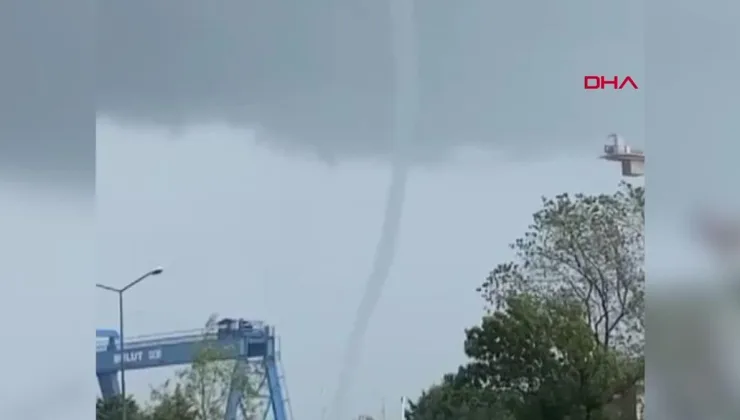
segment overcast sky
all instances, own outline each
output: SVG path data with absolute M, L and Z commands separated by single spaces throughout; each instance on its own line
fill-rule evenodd
M 480 315 L 481 303 L 473 291 L 522 229 L 549 181 L 554 195 L 565 187 L 567 175 L 594 193 L 616 187 L 619 172 L 593 159 L 609 127 L 643 144 L 643 91 L 587 92 L 582 89 L 583 75 L 596 71 L 644 80 L 642 21 L 638 1 L 619 7 L 539 4 L 535 14 L 527 4 L 502 8 L 480 0 L 456 8 L 439 1 L 426 2 L 409 14 L 379 2 L 248 5 L 241 2 L 222 3 L 219 8 L 199 2 L 182 2 L 176 7 L 136 2 L 103 4 L 98 52 L 98 110 L 112 125 L 98 128 L 98 244 L 100 273 L 119 273 L 138 258 L 174 267 L 140 303 L 142 330 L 193 326 L 215 310 L 232 316 L 260 316 L 279 326 L 285 348 L 283 353 L 296 412 L 318 414 L 337 389 L 359 382 L 352 392 L 335 397 L 345 402 L 340 418 L 361 412 L 376 412 L 384 397 L 393 405 L 400 395 L 413 394 L 460 361 L 462 330 Z M 381 290 L 396 229 L 385 230 L 378 263 L 373 267 L 373 255 L 383 219 L 390 168 L 383 164 L 394 153 L 402 153 L 413 166 L 409 181 L 395 177 L 395 191 L 406 181 L 406 198 L 396 193 L 392 208 L 403 207 L 395 261 L 367 333 L 353 336 L 354 345 L 364 342 L 358 371 L 337 382 L 354 316 L 371 269 L 369 297 Z M 185 308 L 202 307 L 202 313 L 160 315 L 162 295 L 175 292 Z M 599 26 L 583 17 L 604 12 L 619 17 Z M 605 181 L 581 177 L 588 166 L 602 170 Z M 360 325 L 374 309 L 371 297 L 359 319 Z M 133 127 L 166 127 L 147 135 Z M 254 148 L 254 143 L 292 158 Z M 561 168 L 571 162 L 586 166 Z
M 0 15 L 1 82 L 0 228 L 1 274 L 18 286 L 0 296 L 3 318 L 66 325 L 49 338 L 84 337 L 85 329 L 112 327 L 116 320 L 114 297 L 86 289 L 96 280 L 121 285 L 156 265 L 166 265 L 166 274 L 132 291 L 127 300 L 130 332 L 139 334 L 198 327 L 212 311 L 226 316 L 262 318 L 278 327 L 284 347 L 283 357 L 295 412 L 316 417 L 333 394 L 351 323 L 371 266 L 383 216 L 390 164 L 399 139 L 393 135 L 397 85 L 390 8 L 379 2 L 260 3 L 146 2 L 102 2 L 97 12 L 97 44 L 88 39 L 91 11 L 72 3 L 35 9 L 29 0 Z M 638 0 L 612 4 L 576 1 L 557 5 L 537 0 L 506 5 L 480 0 L 453 6 L 448 2 L 429 1 L 415 11 L 418 98 L 417 129 L 404 152 L 411 163 L 396 258 L 368 332 L 349 410 L 377 412 L 382 398 L 394 405 L 400 394 L 414 394 L 461 361 L 462 330 L 480 316 L 481 302 L 474 291 L 489 269 L 509 256 L 506 244 L 523 231 L 542 194 L 613 191 L 619 181 L 618 169 L 595 159 L 607 134 L 615 131 L 648 150 L 651 191 L 648 201 L 648 267 L 658 274 L 701 268 L 708 260 L 687 244 L 678 226 L 683 210 L 699 201 L 740 208 L 740 199 L 728 183 L 736 177 L 735 149 L 738 84 L 737 6 L 672 2 L 670 8 L 646 9 Z M 7 366 L 1 389 L 20 403 L 0 406 L 0 412 L 28 412 L 39 378 L 52 377 L 48 394 L 69 403 L 70 419 L 81 418 L 95 388 L 94 377 L 79 382 L 79 369 L 94 361 L 79 343 L 50 358 L 43 345 L 6 348 L 8 356 L 25 359 L 38 357 L 32 373 L 18 362 Z M 583 74 L 632 75 L 640 91 L 582 91 Z M 91 188 L 93 168 L 92 129 L 97 128 L 97 221 L 93 239 Z M 169 371 L 132 374 L 133 390 L 143 394 Z M 86 122 L 92 106 L 90 79 L 95 81 L 98 123 Z M 28 331 L 13 322 L 9 336 L 29 341 Z M 95 268 L 83 262 L 96 245 Z
M 249 144 L 250 132 L 214 127 L 198 127 L 174 142 L 160 131 L 137 131 L 102 123 L 98 129 L 98 274 L 105 281 L 121 283 L 158 264 L 167 266 L 166 274 L 142 285 L 129 295 L 128 332 L 152 333 L 200 326 L 211 312 L 262 319 L 275 324 L 282 337 L 284 362 L 296 412 L 318 413 L 327 396 L 321 396 L 322 389 L 333 392 L 348 331 L 367 276 L 382 219 L 388 169 L 382 165 L 357 164 L 328 168 L 321 164 L 275 155 Z M 397 260 L 367 337 L 354 410 L 378 410 L 382 396 L 394 405 L 399 395 L 415 393 L 461 361 L 462 329 L 480 317 L 482 302 L 474 291 L 492 266 L 508 256 L 507 243 L 523 231 L 542 194 L 556 194 L 566 189 L 596 193 L 613 189 L 619 181 L 618 169 L 588 157 L 523 165 L 490 158 L 470 158 L 443 169 L 413 171 L 409 182 Z M 100 326 L 114 326 L 117 316 L 114 297 L 101 292 L 97 299 Z M 142 373 L 131 376 L 136 390 L 147 391 L 147 383 L 158 376 Z M 204 137 L 213 139 L 209 148 L 202 147 Z

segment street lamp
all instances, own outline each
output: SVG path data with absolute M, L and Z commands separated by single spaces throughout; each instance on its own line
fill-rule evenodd
M 149 277 L 158 275 L 163 272 L 163 268 L 157 267 L 124 286 L 123 288 L 116 288 L 98 283 L 94 286 L 98 288 L 113 292 L 118 295 L 119 305 L 119 346 L 120 360 L 119 362 L 121 378 L 121 391 L 122 413 L 122 420 L 127 420 L 126 388 L 125 375 L 124 346 L 124 323 L 123 300 L 124 293 L 131 288 Z

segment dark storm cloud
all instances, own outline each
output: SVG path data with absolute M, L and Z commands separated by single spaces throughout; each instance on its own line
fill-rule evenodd
M 29 179 L 80 183 L 87 180 L 90 186 L 94 175 L 95 140 L 93 91 L 94 85 L 94 74 L 92 58 L 93 48 L 92 5 L 80 1 L 56 2 L 29 0 L 4 1 L 0 8 L 0 179 Z
M 98 11 L 97 80 L 99 113 L 127 123 L 178 125 L 218 121 L 264 129 L 275 146 L 318 152 L 335 158 L 387 154 L 392 147 L 392 98 L 394 90 L 388 1 L 363 0 L 267 1 L 168 1 L 130 0 L 100 2 Z M 639 92 L 583 92 L 583 74 L 643 74 L 642 5 L 636 0 L 624 2 L 558 2 L 535 0 L 516 2 L 427 0 L 418 2 L 417 20 L 419 44 L 421 105 L 415 158 L 437 158 L 459 144 L 493 145 L 510 152 L 527 153 L 590 147 L 585 142 L 601 143 L 596 137 L 611 131 L 642 124 L 643 107 Z

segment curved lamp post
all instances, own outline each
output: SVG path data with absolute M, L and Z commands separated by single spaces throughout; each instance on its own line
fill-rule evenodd
M 158 267 L 142 275 L 133 281 L 120 288 L 116 288 L 103 284 L 97 283 L 95 287 L 118 294 L 119 308 L 119 348 L 120 360 L 119 362 L 121 378 L 121 391 L 122 413 L 122 419 L 127 420 L 126 388 L 125 375 L 124 346 L 124 321 L 123 296 L 125 292 L 144 280 L 152 276 L 162 274 L 164 268 Z

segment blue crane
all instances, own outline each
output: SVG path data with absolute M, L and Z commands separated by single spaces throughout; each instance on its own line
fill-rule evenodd
M 216 349 L 219 356 L 225 360 L 236 360 L 235 372 L 247 373 L 248 364 L 258 364 L 261 375 L 258 392 L 262 392 L 266 386 L 268 403 L 264 415 L 265 419 L 271 411 L 274 420 L 292 420 L 293 416 L 289 409 L 286 389 L 278 369 L 279 355 L 274 329 L 260 322 L 226 318 L 219 321 L 214 327 L 134 338 L 125 342 L 123 355 L 120 350 L 118 332 L 114 330 L 96 330 L 96 373 L 103 399 L 109 398 L 120 394 L 118 375 L 122 358 L 126 371 L 146 369 L 167 366 L 190 364 L 206 348 Z M 242 396 L 242 390 L 232 384 L 226 405 L 225 420 L 237 420 Z

